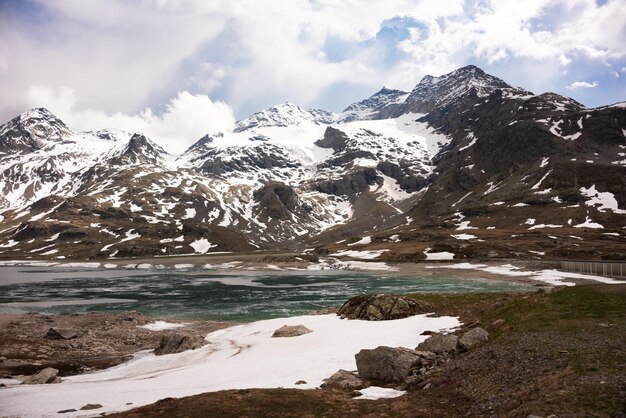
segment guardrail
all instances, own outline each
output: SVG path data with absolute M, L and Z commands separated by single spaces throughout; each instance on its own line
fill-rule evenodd
M 626 278 L 626 262 L 620 261 L 574 261 L 566 260 L 561 262 L 561 269 L 565 271 L 584 274 L 589 274 L 615 278 Z

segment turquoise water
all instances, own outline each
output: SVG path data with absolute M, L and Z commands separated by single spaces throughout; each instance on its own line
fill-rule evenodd
M 92 311 L 119 311 L 136 310 L 151 316 L 201 319 L 245 321 L 306 314 L 325 308 L 340 305 L 350 297 L 366 293 L 390 293 L 403 294 L 425 292 L 486 292 L 531 290 L 528 285 L 488 280 L 466 280 L 451 278 L 400 277 L 392 275 L 338 271 L 305 272 L 252 272 L 220 273 L 203 270 L 113 270 L 18 267 L 0 267 L 0 312 L 11 313 L 34 311 L 46 313 L 82 313 Z

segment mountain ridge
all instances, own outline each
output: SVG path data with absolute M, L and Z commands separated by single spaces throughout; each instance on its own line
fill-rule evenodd
M 344 253 L 392 261 L 429 259 L 431 253 L 452 254 L 457 258 L 547 257 L 560 258 L 582 254 L 591 258 L 614 258 L 623 253 L 626 199 L 626 108 L 621 103 L 590 109 L 569 98 L 552 93 L 535 94 L 510 85 L 474 66 L 467 66 L 439 77 L 425 76 L 411 92 L 384 88 L 336 114 L 286 103 L 256 113 L 238 122 L 234 131 L 203 136 L 179 156 L 171 156 L 143 134 L 109 130 L 75 133 L 46 109 L 33 109 L 0 126 L 0 175 L 2 222 L 0 237 L 0 257 L 101 258 L 289 248 L 315 248 L 316 254 Z M 579 237 L 586 241 L 586 249 L 580 249 Z

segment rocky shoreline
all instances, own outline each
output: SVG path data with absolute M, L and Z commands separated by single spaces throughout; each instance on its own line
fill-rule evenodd
M 92 312 L 87 314 L 51 315 L 32 313 L 18 315 L 0 314 L 0 378 L 32 375 L 45 368 L 52 368 L 58 370 L 58 376 L 68 376 L 108 368 L 128 361 L 136 352 L 157 348 L 163 336 L 170 331 L 166 329 L 149 329 L 144 326 L 155 323 L 157 319 L 148 317 L 136 311 L 118 313 Z M 168 323 L 179 325 L 178 331 L 203 335 L 232 325 L 232 323 L 208 321 L 180 321 L 168 319 Z M 63 335 L 53 335 L 59 330 Z
M 619 371 L 624 365 L 623 336 L 625 330 L 623 300 L 626 285 L 592 285 L 558 289 L 553 292 L 482 294 L 431 294 L 415 298 L 359 296 L 345 303 L 337 312 L 340 317 L 376 321 L 429 312 L 457 316 L 464 325 L 447 333 L 423 332 L 428 338 L 415 347 L 378 347 L 355 352 L 357 370 L 337 370 L 318 390 L 270 389 L 226 390 L 177 399 L 170 398 L 116 415 L 125 417 L 176 416 L 198 417 L 209 408 L 225 416 L 318 416 L 321 410 L 324 416 L 548 416 L 623 416 L 625 379 Z M 60 375 L 69 375 L 121 363 L 136 351 L 156 348 L 166 335 L 183 335 L 208 332 L 231 325 L 226 323 L 190 322 L 174 331 L 168 330 L 152 331 L 142 327 L 155 321 L 136 312 L 114 314 L 92 314 L 51 316 L 34 314 L 0 316 L 0 334 L 3 375 L 29 372 L 60 364 Z M 371 390 L 387 390 L 399 397 L 371 402 L 358 400 L 357 393 L 366 394 Z M 294 326 L 277 333 L 276 337 L 301 338 L 310 331 Z M 50 339 L 51 330 L 70 339 Z M 100 409 L 99 404 L 85 404 L 85 411 Z M 61 413 L 78 412 L 79 404 L 72 409 Z M 87 357 L 88 353 L 99 354 L 101 358 Z

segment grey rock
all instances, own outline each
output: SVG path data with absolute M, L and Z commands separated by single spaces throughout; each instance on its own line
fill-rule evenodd
M 292 337 L 299 336 L 313 332 L 303 325 L 299 325 L 291 326 L 285 325 L 274 332 L 272 336 L 273 338 L 284 337 Z
M 103 407 L 101 404 L 87 404 L 80 408 L 80 410 L 92 410 L 99 409 Z
M 75 409 L 67 409 L 63 410 L 57 411 L 58 414 L 63 414 L 67 413 L 76 412 L 78 411 Z
M 184 352 L 182 351 L 192 350 L 201 347 L 204 343 L 204 338 L 199 335 L 195 335 L 185 331 L 175 330 L 162 336 L 159 346 L 154 351 L 155 355 L 163 355 Z
M 352 373 L 345 370 L 341 369 L 328 378 L 324 380 L 326 381 L 320 386 L 324 389 L 329 389 L 345 391 L 352 391 L 360 389 L 364 387 L 363 382 L 356 376 Z
M 374 321 L 400 319 L 430 311 L 431 306 L 426 303 L 408 297 L 395 295 L 383 294 L 377 294 L 375 295 L 362 295 L 351 298 L 342 305 L 338 312 L 342 318 L 353 319 L 358 319 Z
M 425 352 L 421 352 L 402 347 L 398 348 L 380 346 L 374 349 L 364 349 L 355 355 L 358 373 L 362 378 L 389 383 L 394 383 L 403 382 L 413 368 L 420 366 L 429 359 L 434 357 L 434 353 Z
M 417 346 L 415 350 L 430 351 L 436 353 L 453 352 L 457 350 L 458 346 L 458 336 L 451 334 L 443 334 L 437 333 L 428 338 Z
M 498 328 L 504 325 L 507 322 L 503 319 L 498 319 L 494 321 L 493 321 L 492 325 L 494 328 Z
M 76 338 L 79 336 L 79 332 L 77 330 L 66 328 L 54 328 L 50 327 L 44 337 L 44 338 L 48 339 L 57 340 L 62 340 L 60 339 L 66 340 Z
M 469 350 L 474 347 L 480 344 L 489 340 L 489 335 L 487 331 L 479 327 L 477 327 L 472 329 L 464 334 L 459 338 L 459 346 L 464 350 Z
M 26 376 L 18 379 L 24 384 L 41 384 L 60 383 L 61 379 L 57 377 L 59 370 L 52 368 L 48 367 L 43 369 L 36 373 L 31 376 Z

